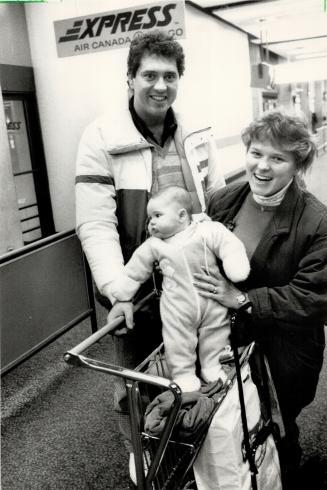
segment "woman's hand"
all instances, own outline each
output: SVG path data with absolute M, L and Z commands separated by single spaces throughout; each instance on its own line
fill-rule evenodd
M 231 283 L 227 280 L 219 273 L 213 276 L 209 276 L 205 271 L 205 267 L 202 267 L 203 270 L 203 274 L 195 273 L 194 276 L 194 284 L 197 288 L 200 295 L 207 298 L 213 299 L 217 301 L 225 307 L 230 308 L 238 309 L 239 305 L 236 298 L 243 293 L 239 290 Z

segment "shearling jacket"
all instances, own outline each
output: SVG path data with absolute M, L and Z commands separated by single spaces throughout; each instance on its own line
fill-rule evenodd
M 134 125 L 128 107 L 116 117 L 104 117 L 98 119 L 87 127 L 81 139 L 77 156 L 76 183 L 76 229 L 89 262 L 92 273 L 99 290 L 110 294 L 110 284 L 122 270 L 124 263 L 129 259 L 133 252 L 146 238 L 146 209 L 152 184 L 152 145 L 139 132 Z M 219 168 L 215 143 L 208 128 L 187 129 L 179 116 L 175 114 L 178 126 L 175 135 L 175 142 L 179 154 L 186 155 L 182 160 L 182 170 L 186 186 L 196 204 L 196 213 L 205 211 L 207 196 L 224 185 L 224 180 Z

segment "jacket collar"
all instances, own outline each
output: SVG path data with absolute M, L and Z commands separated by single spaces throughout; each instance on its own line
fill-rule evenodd
M 98 125 L 106 146 L 107 150 L 109 154 L 119 154 L 154 147 L 145 138 L 135 126 L 129 110 L 128 102 L 115 119 L 112 114 L 101 117 L 96 121 Z M 195 121 L 193 122 L 189 119 L 185 122 L 179 114 L 174 111 L 174 115 L 178 126 L 182 128 L 181 135 L 182 140 L 192 133 L 201 129 Z M 203 129 L 206 127 L 203 124 Z
M 303 192 L 299 187 L 297 183 L 295 178 L 292 183 L 288 189 L 282 202 L 277 208 L 272 221 L 272 224 L 274 228 L 274 234 L 280 235 L 281 234 L 288 234 L 295 219 L 296 215 L 302 211 L 304 205 Z
M 249 192 L 251 192 L 250 187 L 248 183 L 232 184 L 218 192 L 217 199 L 214 195 L 209 204 L 208 213 L 213 220 L 221 221 L 230 229 L 234 229 L 234 219 Z M 289 233 L 296 214 L 301 212 L 304 205 L 303 192 L 299 187 L 295 178 L 288 189 L 282 202 L 276 209 L 271 224 L 271 231 L 273 236 L 283 234 Z
M 234 218 L 241 207 L 246 197 L 250 191 L 250 187 L 248 183 L 239 183 L 235 184 L 230 184 L 216 192 L 211 198 L 208 204 L 208 215 L 215 221 L 220 221 L 232 231 L 234 228 Z
M 127 105 L 118 113 L 116 119 L 112 114 L 104 116 L 98 120 L 99 127 L 107 150 L 109 154 L 120 154 L 152 147 L 153 145 L 147 141 L 134 125 L 129 109 Z

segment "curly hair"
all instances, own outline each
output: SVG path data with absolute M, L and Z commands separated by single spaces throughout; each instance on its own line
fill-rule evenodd
M 161 31 L 152 31 L 152 32 L 140 34 L 133 39 L 131 43 L 127 61 L 127 75 L 134 78 L 140 65 L 143 55 L 155 55 L 166 58 L 175 60 L 179 76 L 183 75 L 185 67 L 185 58 L 183 48 L 178 42 L 174 40 L 173 36 L 167 34 Z
M 293 155 L 297 169 L 303 173 L 309 168 L 313 161 L 316 149 L 315 143 L 312 139 L 306 123 L 300 118 L 286 114 L 279 110 L 275 110 L 264 114 L 263 116 L 255 120 L 246 128 L 242 131 L 242 140 L 248 150 L 253 141 L 257 141 L 262 143 L 268 141 L 273 145 L 278 147 L 283 151 L 289 152 Z

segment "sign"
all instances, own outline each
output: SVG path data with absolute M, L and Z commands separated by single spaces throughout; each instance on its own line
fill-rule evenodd
M 177 38 L 185 38 L 184 2 L 180 0 L 172 2 L 158 0 L 158 2 L 140 6 L 93 14 L 85 16 L 55 21 L 54 26 L 57 47 L 58 57 L 66 57 L 92 53 L 116 48 L 127 47 L 133 38 L 143 32 L 148 32 L 152 30 L 163 30 Z
M 20 130 L 21 126 L 21 121 L 8 121 L 6 122 L 7 130 Z

